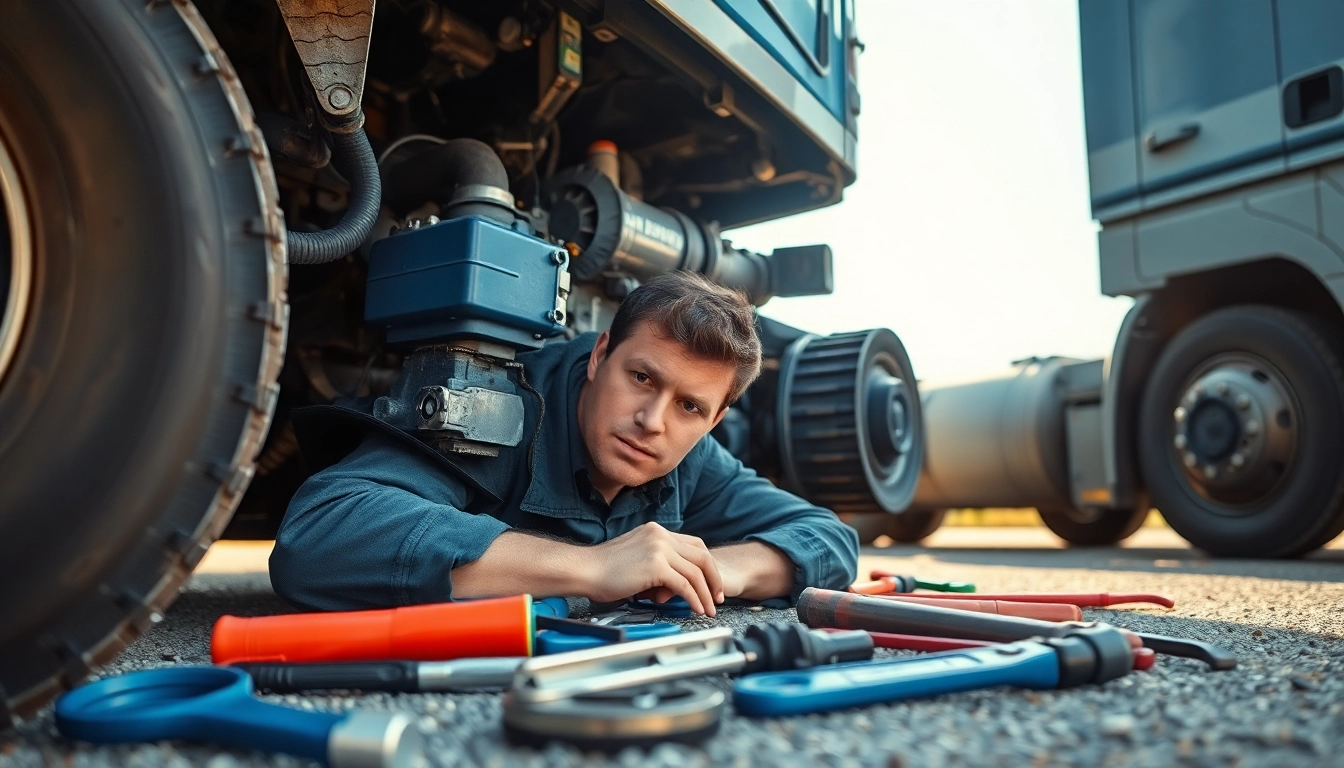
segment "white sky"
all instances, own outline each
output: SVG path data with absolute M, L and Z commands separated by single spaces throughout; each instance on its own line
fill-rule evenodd
M 761 311 L 769 317 L 819 334 L 886 326 L 901 336 L 920 380 L 946 381 L 1001 371 L 1015 358 L 1054 354 L 1096 358 L 1107 356 L 1130 300 L 1100 295 L 1095 225 L 1089 207 L 1075 0 L 857 0 L 858 31 L 868 48 L 858 62 L 863 111 L 859 118 L 858 179 L 838 206 L 730 232 L 735 245 L 768 252 L 776 247 L 828 241 L 835 252 L 835 293 L 829 296 L 771 300 Z

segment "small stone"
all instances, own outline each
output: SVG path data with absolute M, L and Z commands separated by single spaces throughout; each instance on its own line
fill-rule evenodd
M 1317 686 L 1313 681 L 1305 677 L 1298 675 L 1292 675 L 1289 679 L 1293 687 L 1298 690 L 1305 691 L 1314 690 Z
M 1135 719 L 1129 715 L 1108 715 L 1101 720 L 1101 734 L 1108 736 L 1126 736 L 1132 733 L 1136 724 Z
M 181 660 L 180 656 L 174 653 L 161 653 L 160 656 L 161 660 L 175 663 Z
M 1252 631 L 1252 636 L 1259 637 L 1263 636 L 1263 632 L 1261 630 L 1257 629 Z

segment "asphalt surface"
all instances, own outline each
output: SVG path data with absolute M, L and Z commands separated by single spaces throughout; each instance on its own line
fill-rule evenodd
M 1088 610 L 1086 616 L 1142 631 L 1198 638 L 1236 651 L 1242 662 L 1234 672 L 1209 672 L 1198 662 L 1161 656 L 1155 668 L 1099 686 L 1052 692 L 994 689 L 829 714 L 776 720 L 755 720 L 728 714 L 719 733 L 699 749 L 671 744 L 604 757 L 557 745 L 538 750 L 507 746 L 500 728 L 499 694 L 264 697 L 304 708 L 341 711 L 355 706 L 413 712 L 428 743 L 422 763 L 433 766 L 644 766 L 762 766 L 1119 765 L 1344 765 L 1344 549 L 1324 550 L 1300 562 L 1212 561 L 1159 536 L 1146 539 L 1161 546 L 1084 551 L 1038 546 L 1020 532 L 987 530 L 956 535 L 956 546 L 867 549 L 860 568 L 884 567 L 925 577 L 974 581 L 982 591 L 1157 591 L 1175 598 L 1176 609 Z M 196 575 L 163 620 L 103 673 L 208 662 L 208 638 L 213 621 L 222 614 L 257 615 L 287 611 L 262 573 L 248 572 L 247 563 L 217 561 L 219 566 Z M 301 760 L 178 742 L 112 747 L 70 743 L 57 735 L 49 712 L 0 736 L 0 766 L 289 766 L 311 765 Z M 793 619 L 792 611 L 733 609 L 716 620 L 691 620 L 695 627 Z

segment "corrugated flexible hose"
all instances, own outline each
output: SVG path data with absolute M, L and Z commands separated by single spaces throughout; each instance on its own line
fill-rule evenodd
M 332 132 L 333 155 L 332 159 L 337 169 L 350 183 L 350 204 L 340 222 L 333 228 L 317 232 L 288 231 L 288 260 L 290 264 L 308 265 L 332 262 L 355 250 L 367 237 L 378 215 L 382 190 L 377 162 L 363 128 L 361 128 L 347 134 Z

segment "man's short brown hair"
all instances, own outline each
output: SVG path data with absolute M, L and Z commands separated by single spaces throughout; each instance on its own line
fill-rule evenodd
M 734 403 L 758 376 L 761 368 L 761 345 L 756 332 L 754 310 L 743 292 L 715 284 L 698 273 L 675 271 L 654 277 L 641 285 L 627 296 L 614 317 L 609 332 L 608 353 L 629 336 L 644 322 L 649 322 L 658 335 L 678 342 L 695 356 L 732 364 L 736 369 L 734 384 L 724 405 Z

